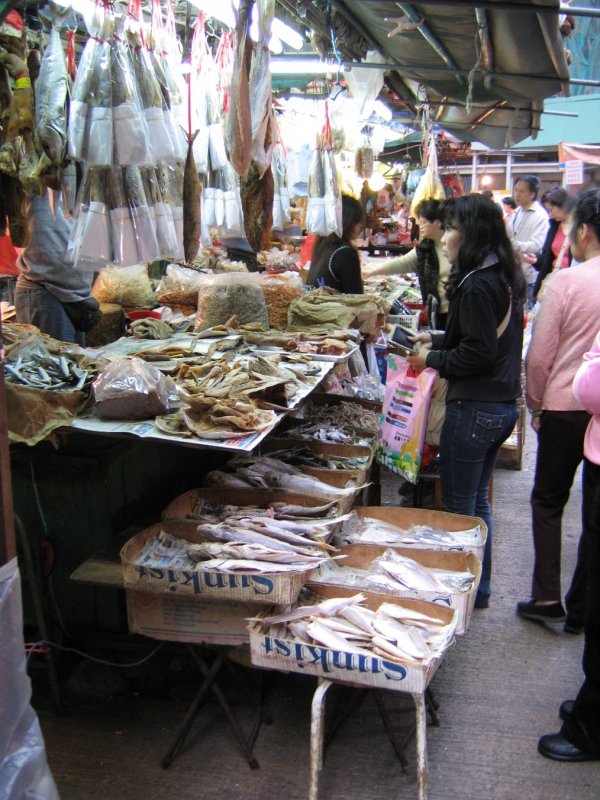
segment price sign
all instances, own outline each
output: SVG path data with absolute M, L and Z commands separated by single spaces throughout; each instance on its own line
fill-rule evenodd
M 565 160 L 565 185 L 580 185 L 584 183 L 583 170 L 583 162 L 580 160 Z

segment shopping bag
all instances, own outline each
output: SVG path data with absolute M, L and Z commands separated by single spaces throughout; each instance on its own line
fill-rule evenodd
M 439 448 L 440 442 L 441 431 L 445 417 L 446 409 L 446 399 L 448 388 L 448 381 L 438 376 L 434 384 L 430 401 L 425 434 L 425 443 Z
M 401 475 L 411 483 L 416 484 L 419 474 L 430 400 L 437 372 L 429 367 L 419 372 L 415 371 L 402 356 L 391 354 L 388 356 L 387 373 L 387 380 L 381 418 L 377 460 L 389 469 Z

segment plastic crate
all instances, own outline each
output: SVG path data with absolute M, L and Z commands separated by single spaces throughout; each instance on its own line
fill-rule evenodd
M 400 325 L 407 329 L 417 332 L 419 328 L 420 312 L 408 315 L 388 315 L 386 319 L 386 323 Z

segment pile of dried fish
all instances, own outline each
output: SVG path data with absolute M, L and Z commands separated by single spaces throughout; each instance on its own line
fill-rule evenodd
M 348 401 L 343 401 L 336 404 L 318 406 L 313 404 L 310 414 L 310 421 L 316 424 L 321 423 L 328 425 L 334 424 L 375 432 L 379 431 L 380 419 L 380 410 L 367 408 L 359 403 Z
M 409 590 L 424 593 L 465 593 L 472 589 L 475 577 L 472 573 L 428 567 L 393 550 L 387 550 L 383 555 L 373 561 L 368 569 L 347 568 L 333 563 L 325 566 L 312 581 L 374 591 L 381 588 L 394 592 Z
M 4 368 L 7 379 L 22 385 L 41 390 L 72 391 L 85 390 L 94 378 L 94 373 L 89 369 L 80 368 L 74 359 L 65 355 L 53 355 L 41 344 L 36 347 L 22 350 L 15 360 L 5 362 Z
M 247 343 L 265 347 L 280 347 L 288 351 L 309 354 L 332 355 L 347 355 L 357 344 L 351 336 L 353 332 L 333 330 L 326 333 L 316 333 L 312 331 L 300 332 L 280 332 L 268 331 L 244 334 Z
M 240 456 L 230 460 L 226 466 L 231 472 L 225 472 L 218 470 L 210 471 L 206 476 L 206 483 L 210 486 L 220 486 L 244 488 L 254 487 L 283 489 L 288 492 L 316 497 L 341 497 L 355 493 L 364 487 L 354 485 L 354 481 L 349 481 L 345 488 L 336 487 L 326 483 L 280 460 L 267 457 Z
M 187 517 L 191 519 L 201 520 L 210 523 L 215 523 L 233 519 L 248 518 L 254 516 L 267 516 L 272 519 L 293 522 L 299 522 L 305 527 L 311 527 L 319 534 L 318 528 L 323 528 L 326 533 L 330 526 L 346 519 L 348 516 L 336 517 L 337 505 L 336 501 L 317 506 L 305 506 L 277 501 L 271 502 L 267 508 L 261 508 L 257 506 L 238 506 L 226 504 L 215 507 L 211 504 L 207 504 L 201 496 L 196 505 Z
M 296 572 L 315 569 L 328 558 L 322 548 L 304 543 L 289 544 L 287 540 L 263 537 L 266 542 L 253 540 L 250 534 L 244 536 L 244 532 L 227 529 L 223 526 L 222 536 L 232 534 L 232 540 L 215 540 L 210 534 L 219 535 L 215 531 L 215 526 L 210 526 L 209 540 L 198 544 L 179 539 L 161 530 L 157 536 L 147 542 L 135 561 L 138 566 L 204 571 L 214 570 L 220 572 Z
M 271 458 L 278 459 L 294 466 L 301 467 L 309 467 L 333 470 L 352 471 L 365 469 L 369 464 L 370 460 L 368 456 L 344 457 L 319 453 L 309 448 L 300 448 L 271 451 L 269 455 Z
M 431 549 L 447 549 L 451 547 L 455 549 L 470 549 L 481 545 L 481 532 L 479 526 L 469 530 L 459 531 L 447 531 L 427 525 L 413 525 L 407 529 L 373 518 L 367 518 L 361 519 L 357 514 L 352 514 L 351 518 L 344 527 L 343 536 L 344 541 L 348 543 L 393 544 L 401 544 L 405 546 L 414 546 L 427 547 Z
M 243 353 L 226 354 L 217 360 L 213 358 L 200 365 L 183 365 L 178 377 L 178 391 L 182 399 L 196 410 L 201 410 L 215 398 L 254 398 L 260 405 L 270 407 L 287 407 L 287 402 L 295 396 L 300 386 L 314 384 L 320 371 L 318 366 L 299 357 L 262 356 L 257 354 L 241 352 Z
M 370 656 L 375 655 L 403 663 L 407 662 L 425 666 L 434 659 L 440 657 L 453 640 L 455 623 L 445 624 L 437 617 L 392 603 L 382 603 L 375 613 L 363 605 L 364 595 L 358 594 L 350 598 L 332 598 L 315 605 L 301 605 L 293 607 L 285 613 L 256 620 L 263 629 L 268 628 L 278 638 L 286 638 L 319 645 L 339 651 L 356 653 Z
M 290 429 L 282 433 L 282 437 L 294 439 L 313 440 L 371 447 L 374 440 L 370 437 L 357 435 L 355 428 L 351 425 L 337 424 L 331 423 L 327 424 L 323 423 L 322 424 L 310 422 Z

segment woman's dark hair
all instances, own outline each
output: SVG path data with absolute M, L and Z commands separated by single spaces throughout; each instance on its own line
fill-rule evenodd
M 443 224 L 446 229 L 452 228 L 461 232 L 462 238 L 458 253 L 457 264 L 453 266 L 447 285 L 447 294 L 450 298 L 464 277 L 470 272 L 478 268 L 489 255 L 495 253 L 501 266 L 502 274 L 512 291 L 513 299 L 523 301 L 526 294 L 526 283 L 524 274 L 507 234 L 505 223 L 499 206 L 481 195 L 476 193 L 449 200 L 445 203 L 443 209 Z
M 335 233 L 330 234 L 327 236 L 318 236 L 315 241 L 312 254 L 312 261 L 315 262 L 322 256 L 324 252 L 332 251 L 337 248 L 342 244 L 350 244 L 350 236 L 353 229 L 357 224 L 363 224 L 364 220 L 364 216 L 362 206 L 356 199 L 349 195 L 342 195 L 342 232 L 341 237 Z
M 420 201 L 415 210 L 415 216 L 425 218 L 431 223 L 442 219 L 441 212 L 443 203 L 440 200 L 432 199 Z
M 520 176 L 515 179 L 515 185 L 519 182 L 523 182 L 527 184 L 530 192 L 534 194 L 535 198 L 537 198 L 540 188 L 540 182 L 537 176 L 530 174 Z
M 545 194 L 544 201 L 546 203 L 559 208 L 565 211 L 565 213 L 570 213 L 575 206 L 575 200 L 566 190 L 561 187 L 554 187 Z
M 494 201 L 494 195 L 492 190 L 488 188 L 485 188 L 481 190 L 481 195 L 489 200 Z
M 516 210 L 516 203 L 513 197 L 511 196 L 507 196 L 502 199 L 502 204 L 511 208 L 512 210 Z
M 578 199 L 573 214 L 573 222 L 570 234 L 571 241 L 575 241 L 577 231 L 582 224 L 588 225 L 593 231 L 600 243 L 600 190 L 595 189 L 587 191 L 581 194 Z

